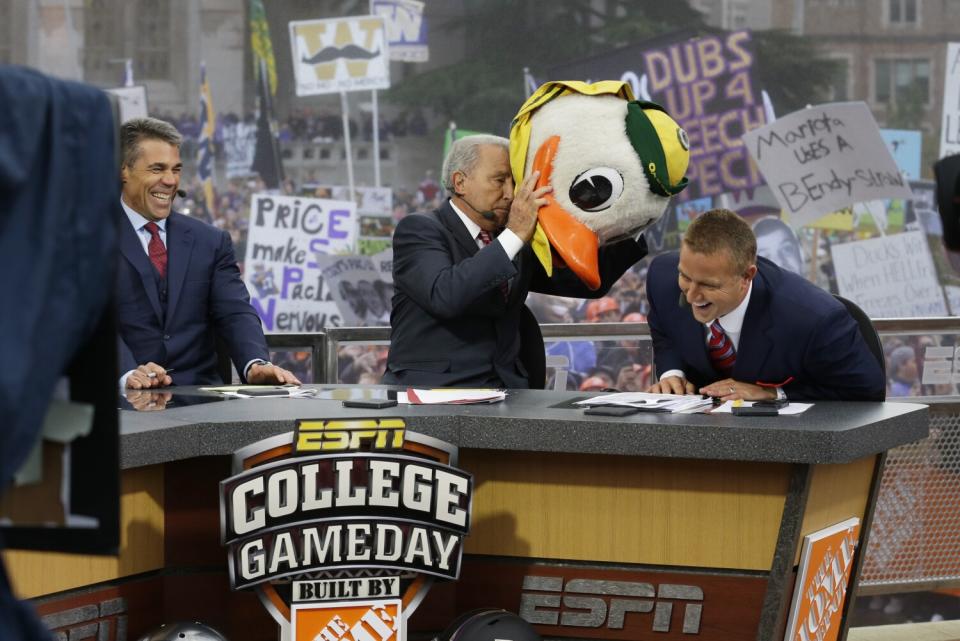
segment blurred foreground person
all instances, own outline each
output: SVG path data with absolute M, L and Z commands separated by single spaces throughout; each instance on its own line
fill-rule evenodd
M 0 195 L 4 204 L 0 209 L 0 271 L 3 275 L 6 311 L 0 315 L 0 353 L 13 366 L 0 370 L 0 414 L 5 418 L 0 434 L 0 495 L 5 492 L 37 441 L 56 385 L 105 315 L 112 288 L 102 285 L 112 281 L 116 246 L 116 123 L 106 94 L 95 87 L 49 77 L 31 69 L 0 65 Z M 16 600 L 0 558 L 0 638 L 4 641 L 49 641 L 53 637 L 36 616 L 31 605 Z

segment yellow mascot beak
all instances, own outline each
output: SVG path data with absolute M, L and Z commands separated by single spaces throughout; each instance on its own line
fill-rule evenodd
M 548 203 L 540 208 L 538 216 L 538 231 L 542 230 L 553 249 L 567 266 L 592 290 L 598 289 L 601 284 L 598 261 L 599 240 L 596 234 L 567 211 L 557 202 L 553 194 L 549 193 L 545 197 Z M 541 171 L 536 188 L 550 184 L 553 168 L 553 160 L 560 142 L 560 136 L 551 136 L 538 148 L 531 171 Z

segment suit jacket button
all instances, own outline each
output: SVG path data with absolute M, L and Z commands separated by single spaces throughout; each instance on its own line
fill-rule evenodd
M 164 340 L 170 340 L 170 335 L 166 334 L 163 337 Z

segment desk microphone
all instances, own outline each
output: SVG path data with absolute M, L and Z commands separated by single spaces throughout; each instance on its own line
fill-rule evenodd
M 454 192 L 456 196 L 465 202 L 469 206 L 485 219 L 489 221 L 496 221 L 496 214 L 491 210 L 482 211 L 477 208 L 470 203 L 462 193 Z

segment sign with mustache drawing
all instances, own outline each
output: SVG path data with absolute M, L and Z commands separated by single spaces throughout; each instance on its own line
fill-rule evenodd
M 357 16 L 342 18 L 289 22 L 291 46 L 297 96 L 302 96 L 351 91 L 381 89 L 389 88 L 389 55 L 383 18 L 378 16 Z

